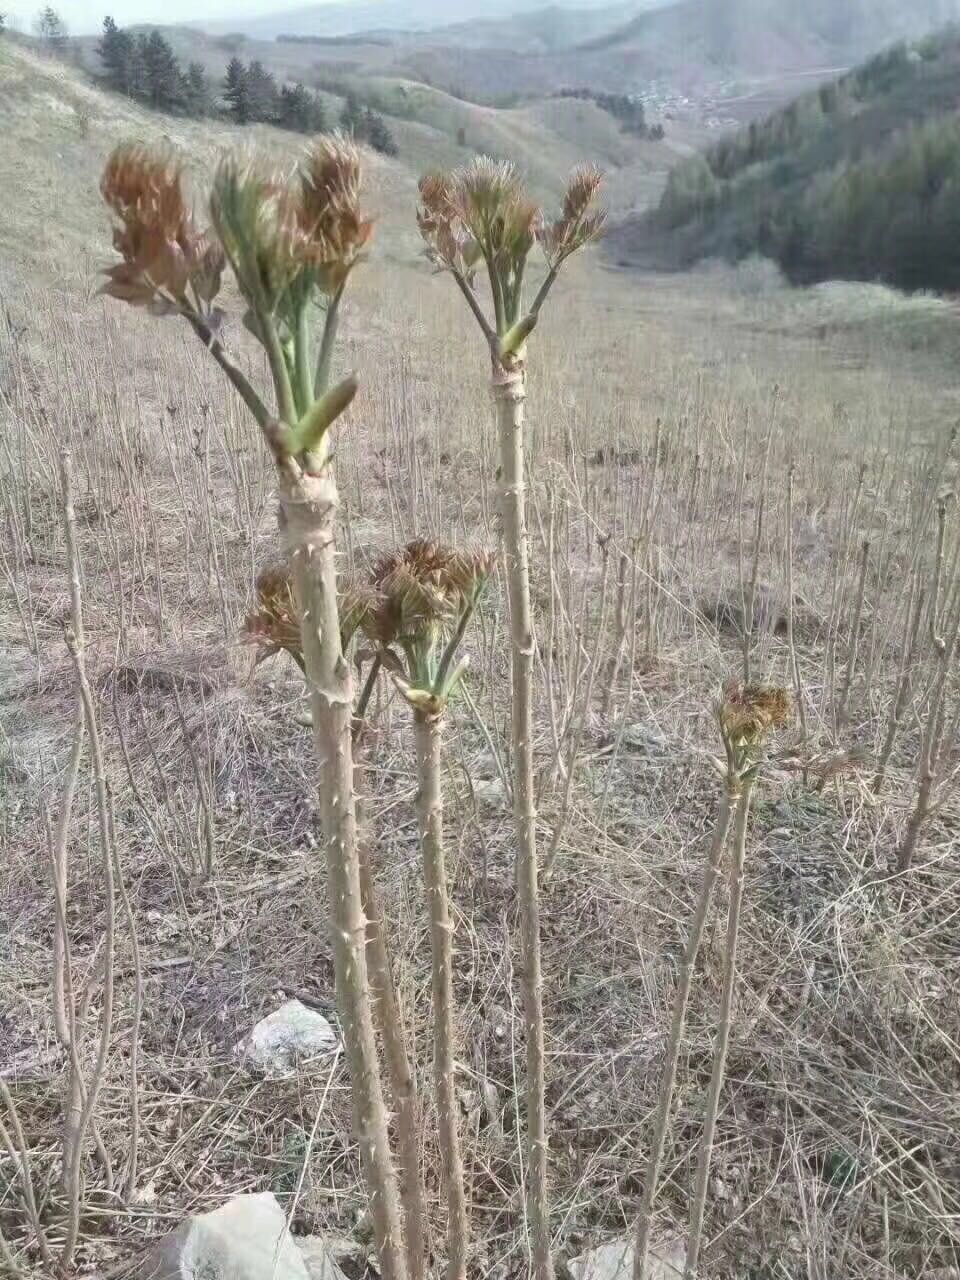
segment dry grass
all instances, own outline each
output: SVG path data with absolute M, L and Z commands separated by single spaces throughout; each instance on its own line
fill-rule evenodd
M 625 1227 L 635 1216 L 676 965 L 716 798 L 710 699 L 740 659 L 738 548 L 751 555 L 762 441 L 773 430 L 759 571 L 773 601 L 782 600 L 786 463 L 795 462 L 796 636 L 811 742 L 767 768 L 750 822 L 740 990 L 707 1212 L 706 1275 L 755 1280 L 950 1276 L 960 1253 L 960 1090 L 957 805 L 949 790 L 909 877 L 896 876 L 891 861 L 911 800 L 920 726 L 906 718 L 882 796 L 869 792 L 870 765 L 829 775 L 837 751 L 876 752 L 894 690 L 912 563 L 930 564 L 929 502 L 957 480 L 945 437 L 957 409 L 950 368 L 957 322 L 944 307 L 922 317 L 884 295 L 882 322 L 871 323 L 859 289 L 842 324 L 836 291 L 826 327 L 812 300 L 723 271 L 661 281 L 617 271 L 599 253 L 573 268 L 536 342 L 530 400 L 534 585 L 540 630 L 540 835 L 549 842 L 564 785 L 555 763 L 578 716 L 591 662 L 613 656 L 612 606 L 600 628 L 601 533 L 637 567 L 626 654 L 606 718 L 598 679 L 543 918 L 556 1242 L 561 1255 Z M 137 1201 L 125 1210 L 89 1165 L 81 1260 L 91 1272 L 122 1263 L 186 1212 L 244 1190 L 275 1189 L 287 1205 L 309 1157 L 294 1229 L 353 1232 L 363 1211 L 343 1068 L 321 1065 L 279 1085 L 251 1076 L 235 1048 L 257 1018 L 293 993 L 331 1011 L 332 973 L 314 808 L 302 804 L 313 770 L 309 736 L 289 715 L 301 707 L 301 678 L 284 656 L 256 670 L 240 632 L 258 570 L 276 554 L 270 476 L 253 430 L 187 332 L 90 301 L 94 261 L 107 239 L 95 197 L 96 169 L 112 138 L 84 140 L 77 167 L 50 162 L 50 137 L 60 118 L 31 116 L 29 199 L 14 186 L 7 225 L 34 227 L 42 194 L 45 244 L 28 243 L 25 269 L 4 267 L 5 320 L 0 331 L 0 490 L 3 506 L 0 614 L 1 1068 L 21 1111 L 44 1216 L 56 1241 L 54 1182 L 65 1063 L 54 1039 L 48 992 L 53 921 L 43 818 L 55 814 L 71 730 L 73 684 L 62 632 L 69 604 L 57 484 L 58 450 L 68 443 L 76 470 L 89 673 L 97 691 L 115 809 L 120 871 L 134 903 L 147 989 L 140 1072 L 143 1128 Z M 374 174 L 383 213 L 379 252 L 358 277 L 345 334 L 364 389 L 338 433 L 346 569 L 417 533 L 496 545 L 493 425 L 484 369 L 461 301 L 416 260 L 412 174 L 381 164 Z M 517 1134 L 522 1022 L 517 1004 L 512 821 L 489 797 L 506 745 L 507 629 L 501 584 L 494 583 L 470 643 L 477 722 L 462 701 L 451 713 L 447 778 L 468 1186 L 475 1213 L 475 1274 L 523 1275 L 527 1266 Z M 408 715 L 383 689 L 363 767 L 366 824 L 399 946 L 397 979 L 423 1080 L 429 1065 L 427 927 L 419 877 Z M 722 971 L 719 915 L 705 947 L 689 1020 L 660 1212 L 663 1230 L 685 1223 Z M 102 914 L 91 781 L 85 763 L 72 832 L 69 919 L 76 971 L 87 978 Z M 128 1137 L 126 1077 L 132 990 L 129 940 L 120 934 L 117 1033 L 99 1113 L 102 1139 L 119 1167 Z M 849 649 L 859 543 L 874 547 L 845 736 L 835 741 L 831 718 Z M 26 1239 L 12 1163 L 0 1152 L 0 1226 L 18 1252 Z M 791 684 L 786 644 L 774 626 L 755 636 L 754 675 Z M 430 1144 L 428 1196 L 439 1221 L 436 1150 Z M 199 876 L 206 839 L 214 840 L 214 878 Z

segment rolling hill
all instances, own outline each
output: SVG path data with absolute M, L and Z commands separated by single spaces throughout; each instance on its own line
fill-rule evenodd
M 670 175 L 658 210 L 619 229 L 615 237 L 622 251 L 681 266 L 711 255 L 738 259 L 757 252 L 775 259 L 794 281 L 805 282 L 835 278 L 884 281 L 908 289 L 958 289 L 960 280 L 960 29 L 953 28 L 913 44 L 899 44 L 843 77 L 680 164 Z
M 265 13 L 261 16 L 212 22 L 197 21 L 194 25 L 213 33 L 241 32 L 252 38 L 273 39 L 281 35 L 332 37 L 375 31 L 426 31 L 450 26 L 453 17 L 448 0 L 364 0 L 356 4 L 334 1 Z M 543 0 L 460 0 L 457 9 L 457 25 L 475 19 L 484 22 L 501 22 L 514 16 L 542 10 Z M 591 14 L 611 9 L 610 0 L 599 0 L 593 5 L 587 0 L 577 0 L 572 4 L 557 3 L 554 7 L 571 13 L 571 22 L 576 24 L 578 12 L 588 24 Z M 618 16 L 666 3 L 672 0 L 630 0 L 617 6 Z

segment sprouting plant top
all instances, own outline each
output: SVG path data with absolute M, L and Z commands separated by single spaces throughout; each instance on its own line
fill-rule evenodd
M 345 583 L 340 600 L 341 641 L 345 647 L 357 633 L 363 633 L 405 697 L 417 709 L 439 715 L 465 672 L 466 660 L 457 660 L 458 647 L 495 565 L 495 555 L 485 550 L 461 550 L 427 539 L 415 539 L 402 548 L 379 558 L 366 581 Z M 261 648 L 263 658 L 284 649 L 302 666 L 303 658 L 298 613 L 289 570 L 282 566 L 270 566 L 257 577 L 257 608 L 246 617 L 245 630 L 249 639 Z
M 575 252 L 601 235 L 607 214 L 596 205 L 603 176 L 595 166 L 582 166 L 571 173 L 559 217 L 551 223 L 528 194 L 515 165 L 480 156 L 467 166 L 450 172 L 427 175 L 420 180 L 421 203 L 416 216 L 429 259 L 441 270 L 449 271 L 466 297 L 498 360 L 519 356 L 562 265 Z M 535 242 L 541 246 L 549 270 L 528 311 L 523 310 L 523 286 L 528 257 Z M 494 309 L 494 322 L 492 326 L 480 306 L 475 289 L 476 273 L 482 265 L 488 273 Z
M 764 744 L 770 732 L 777 730 L 788 724 L 792 716 L 792 700 L 788 691 L 780 687 L 755 684 L 744 684 L 736 679 L 729 679 L 723 686 L 717 708 L 717 714 L 728 762 L 727 776 L 740 781 L 753 778 L 759 765 Z
M 200 229 L 184 195 L 183 165 L 171 150 L 124 143 L 108 159 L 100 189 L 115 218 L 113 243 L 122 260 L 108 267 L 103 293 L 160 315 L 182 315 L 207 344 L 265 431 L 275 453 L 297 458 L 318 449 L 329 426 L 355 395 L 357 383 L 352 376 L 328 390 L 340 299 L 353 268 L 363 259 L 372 235 L 373 221 L 361 211 L 361 156 L 352 142 L 337 135 L 316 138 L 292 172 L 281 173 L 247 157 L 226 156 L 217 167 L 209 200 L 210 228 Z M 276 399 L 276 414 L 272 413 L 227 354 L 219 336 L 224 313 L 214 305 L 228 263 L 247 308 L 244 323 L 266 351 Z

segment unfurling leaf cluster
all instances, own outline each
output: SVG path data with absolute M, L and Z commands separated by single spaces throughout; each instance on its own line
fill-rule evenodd
M 727 776 L 738 783 L 750 777 L 757 771 L 768 734 L 787 725 L 792 717 L 792 700 L 789 692 L 781 687 L 745 684 L 735 678 L 724 684 L 717 707 L 717 715 L 727 757 Z
M 446 174 L 432 174 L 421 179 L 418 224 L 428 257 L 439 269 L 450 271 L 465 295 L 495 354 L 501 359 L 519 356 L 562 264 L 581 247 L 600 237 L 606 215 L 596 204 L 603 177 L 595 167 L 576 168 L 570 177 L 559 218 L 548 224 L 540 207 L 529 196 L 515 165 L 480 156 L 469 165 Z M 524 311 L 523 288 L 529 253 L 536 242 L 542 247 L 549 271 L 529 308 Z M 487 269 L 494 311 L 493 325 L 487 319 L 476 295 L 475 277 L 482 263 Z
M 153 151 L 137 144 L 118 147 L 108 161 L 101 184 L 102 195 L 117 219 L 113 240 L 122 261 L 109 267 L 103 293 L 159 313 L 185 316 L 213 353 L 264 428 L 273 421 L 268 438 L 275 453 L 317 461 L 329 427 L 351 402 L 358 386 L 353 376 L 329 387 L 340 302 L 351 271 L 362 258 L 373 233 L 373 221 L 361 211 L 361 160 L 354 144 L 340 135 L 315 139 L 292 174 L 269 171 L 254 162 L 226 156 L 217 168 L 209 201 L 211 230 L 199 231 L 184 195 L 182 166 L 169 150 Z M 266 351 L 276 402 L 274 415 L 229 358 L 218 334 L 222 317 L 211 308 L 228 262 L 247 308 L 244 324 Z
M 485 550 L 459 550 L 434 541 L 419 538 L 377 560 L 367 580 L 346 582 L 340 593 L 341 641 L 344 649 L 358 633 L 368 640 L 379 663 L 387 668 L 404 697 L 418 710 L 439 715 L 467 669 L 466 659 L 456 659 L 460 643 L 495 566 L 495 555 Z M 245 630 L 249 639 L 260 647 L 262 659 L 284 650 L 303 668 L 303 656 L 298 615 L 289 571 L 282 567 L 270 567 L 257 578 L 257 608 L 247 616 Z

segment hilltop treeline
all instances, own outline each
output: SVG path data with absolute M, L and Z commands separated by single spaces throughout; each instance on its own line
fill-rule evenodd
M 98 49 L 107 84 L 116 91 L 136 99 L 157 110 L 200 116 L 209 114 L 213 106 L 213 95 L 203 64 L 191 61 L 184 70 L 169 43 L 159 31 L 132 33 L 119 27 L 111 16 L 104 18 L 102 34 Z
M 275 75 L 258 59 L 245 63 L 237 56 L 231 58 L 221 83 L 212 84 L 202 63 L 192 60 L 184 69 L 169 42 L 159 30 L 134 33 L 119 27 L 111 16 L 105 19 L 98 50 L 107 86 L 156 110 L 199 117 L 214 114 L 225 114 L 238 124 L 264 123 L 303 133 L 321 132 L 329 126 L 322 96 L 299 83 L 278 85 Z M 397 155 L 396 143 L 382 117 L 348 93 L 338 122 L 341 127 L 383 154 Z
M 811 282 L 828 278 L 877 279 L 908 289 L 954 289 L 960 276 L 960 121 L 955 113 L 960 72 L 960 33 L 954 30 L 912 45 L 898 45 L 852 72 L 677 166 L 671 173 L 654 221 L 671 235 L 683 260 L 714 254 L 737 258 L 758 252 L 775 259 L 794 282 Z

